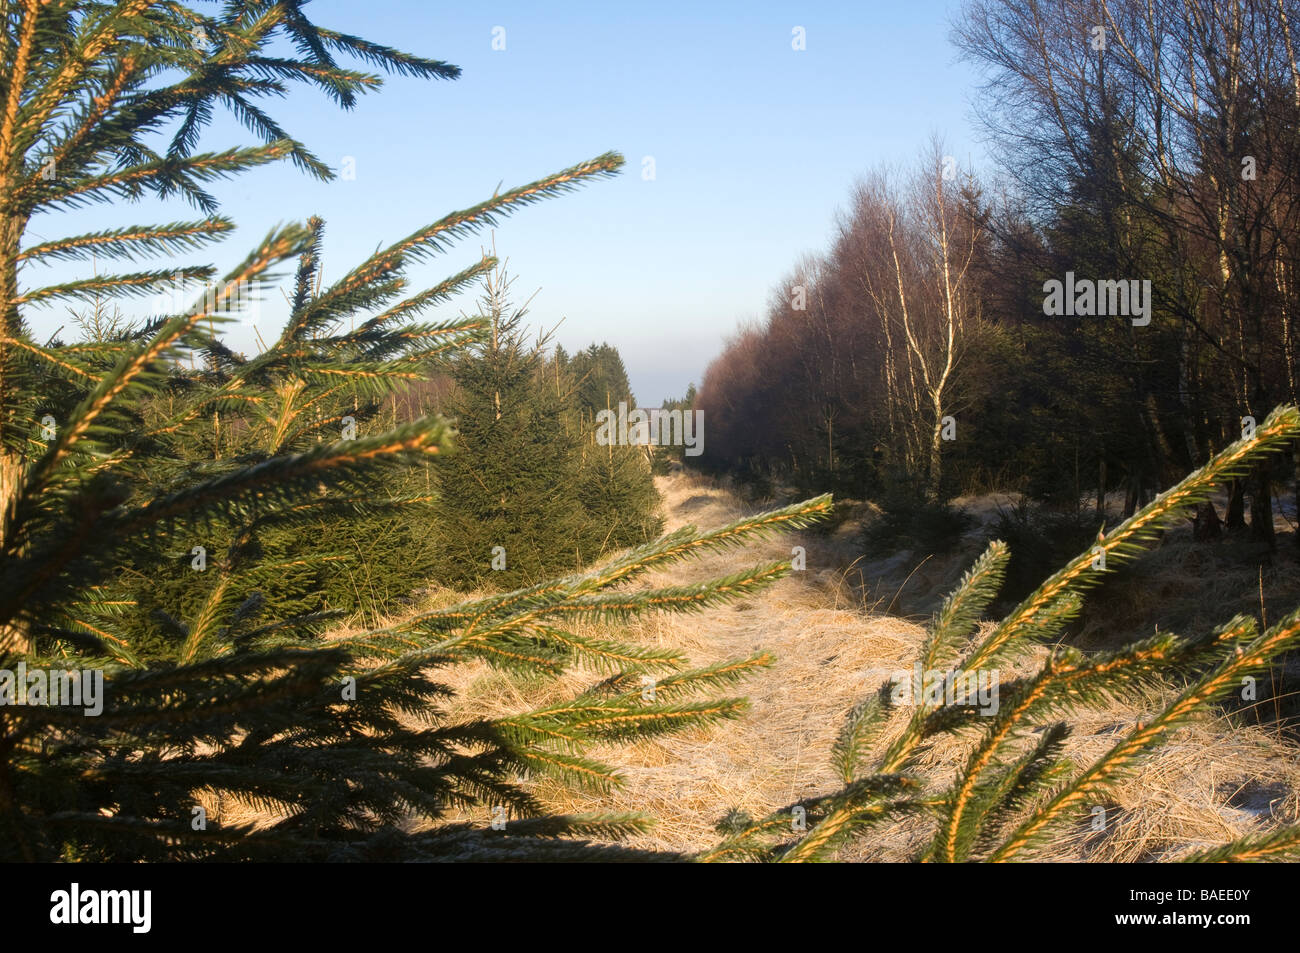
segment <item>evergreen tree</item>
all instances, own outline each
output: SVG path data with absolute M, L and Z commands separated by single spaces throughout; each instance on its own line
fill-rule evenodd
M 584 844 L 645 826 L 637 816 L 550 816 L 522 783 L 538 773 L 601 789 L 618 782 L 616 771 L 585 754 L 593 744 L 649 736 L 737 715 L 743 702 L 713 694 L 769 660 L 761 655 L 692 671 L 676 653 L 578 636 L 568 629 L 577 620 L 621 621 L 647 610 L 688 611 L 749 594 L 789 570 L 778 562 L 686 587 L 628 589 L 645 570 L 812 520 L 828 509 L 825 498 L 762 515 L 709 534 L 685 529 L 582 573 L 325 639 L 330 611 L 304 611 L 283 596 L 286 574 L 338 558 L 277 544 L 279 534 L 304 534 L 322 516 L 342 526 L 405 505 L 391 475 L 445 457 L 455 445 L 451 426 L 435 416 L 368 430 L 364 408 L 413 379 L 434 355 L 481 340 L 491 329 L 476 318 L 430 324 L 420 314 L 493 270 L 487 257 L 434 286 L 411 294 L 404 270 L 526 205 L 615 173 L 623 159 L 610 153 L 451 214 L 382 249 L 326 287 L 320 277 L 322 222 L 277 227 L 207 293 L 124 333 L 85 343 L 34 342 L 24 314 L 35 301 L 136 293 L 173 280 L 177 268 L 89 279 L 21 293 L 17 273 L 25 261 L 96 254 L 124 259 L 189 251 L 231 230 L 226 219 L 122 228 L 23 247 L 32 214 L 150 191 L 186 197 L 211 216 L 216 204 L 203 183 L 284 156 L 323 178 L 329 171 L 253 102 L 296 81 L 314 82 L 345 107 L 378 79 L 337 66 L 332 53 L 348 53 L 402 74 L 453 77 L 456 69 L 317 27 L 297 2 L 229 2 L 212 18 L 176 2 L 25 1 L 6 16 L 0 145 L 0 502 L 0 673 L 82 670 L 85 689 L 104 677 L 96 706 L 12 703 L 35 684 L 0 677 L 0 858 L 25 861 L 292 858 L 637 857 L 639 853 Z M 478 658 L 511 670 L 551 676 L 578 665 L 604 677 L 565 703 L 494 719 L 447 717 L 439 671 Z M 242 290 L 296 260 L 296 279 L 282 333 L 252 359 L 232 351 L 219 330 L 247 302 Z M 188 561 L 193 597 L 156 606 L 160 636 L 149 638 L 128 603 L 137 580 L 173 574 Z M 218 154 L 194 154 L 194 141 L 219 101 L 231 107 L 267 144 Z M 215 796 L 260 808 L 264 824 L 234 826 L 204 812 Z M 178 128 L 165 154 L 150 147 L 148 135 L 174 119 Z M 269 56 L 277 37 L 288 37 L 299 57 Z M 643 676 L 659 679 L 655 701 L 642 700 Z M 208 280 L 212 268 L 185 266 L 181 276 Z M 451 822 L 455 810 L 470 810 L 485 823 Z
M 457 388 L 447 406 L 459 429 L 458 444 L 466 450 L 438 469 L 441 493 L 432 513 L 438 539 L 437 578 L 464 587 L 526 585 L 556 572 L 577 569 L 608 552 L 651 541 L 663 528 L 650 469 L 641 447 L 600 445 L 595 442 L 595 411 L 586 410 L 581 381 L 591 379 L 581 368 L 599 366 L 622 375 L 621 401 L 631 399 L 618 351 L 606 345 L 587 349 L 571 359 L 560 350 L 548 361 L 542 341 L 530 346 L 524 339 L 525 308 L 513 308 L 508 297 L 511 280 L 500 270 L 487 277 L 480 308 L 493 331 L 483 345 L 464 354 L 452 368 Z
M 600 413 L 617 414 L 620 403 L 630 410 L 637 406 L 624 363 L 617 349 L 607 343 L 593 344 L 567 361 L 567 369 L 576 386 L 578 426 L 583 448 L 580 471 L 581 497 L 586 507 L 596 541 L 600 548 L 620 548 L 645 542 L 658 534 L 662 527 L 662 520 L 657 514 L 659 499 L 653 483 L 652 464 L 656 448 L 595 441 Z
M 685 448 L 681 446 L 663 445 L 652 448 L 652 472 L 656 474 L 667 474 L 675 463 L 680 465 L 685 463 Z M 697 389 L 693 382 L 688 385 L 686 393 L 682 398 L 665 398 L 661 404 L 661 410 L 671 413 L 675 410 L 684 416 L 694 411 L 697 397 Z
M 513 308 L 509 300 L 510 278 L 501 269 L 487 276 L 480 308 L 491 331 L 482 344 L 461 356 L 451 369 L 457 387 L 447 408 L 459 431 L 458 445 L 464 450 L 438 469 L 439 498 L 432 511 L 439 541 L 438 579 L 465 587 L 511 587 L 538 582 L 548 575 L 581 567 L 595 555 L 591 547 L 588 516 L 581 491 L 579 435 L 565 423 L 573 408 L 566 386 L 547 373 L 544 351 L 524 340 L 526 308 Z
M 600 550 L 621 548 L 646 542 L 658 535 L 664 522 L 658 514 L 659 496 L 653 481 L 651 460 L 647 451 L 652 453 L 658 448 L 595 443 L 593 426 L 583 417 L 583 450 L 579 473 L 580 493 L 595 542 Z
M 577 382 L 579 406 L 585 416 L 591 418 L 600 410 L 616 409 L 621 401 L 630 408 L 636 405 L 625 366 L 617 349 L 607 343 L 594 344 L 567 359 L 566 366 Z

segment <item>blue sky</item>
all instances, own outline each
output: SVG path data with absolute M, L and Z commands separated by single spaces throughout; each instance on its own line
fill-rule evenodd
M 571 350 L 605 339 L 619 348 L 643 405 L 681 394 L 702 372 L 740 321 L 761 318 L 769 291 L 803 253 L 822 251 L 855 178 L 881 164 L 910 164 L 935 132 L 961 162 L 984 163 L 969 117 L 975 78 L 957 59 L 947 35 L 956 0 L 816 3 L 635 4 L 437 3 L 414 0 L 316 0 L 311 9 L 318 23 L 460 66 L 464 75 L 452 82 L 390 78 L 347 114 L 305 88 L 269 108 L 288 130 L 335 168 L 354 156 L 356 179 L 325 184 L 307 179 L 286 163 L 260 169 L 212 188 L 240 229 L 201 259 L 231 265 L 275 223 L 320 215 L 326 220 L 325 279 L 335 278 L 374 250 L 447 213 L 488 198 L 499 184 L 519 185 L 612 149 L 629 160 L 622 176 L 520 211 L 495 232 L 497 252 L 508 260 L 517 299 L 539 290 L 529 312 L 534 326 L 559 326 L 556 339 Z M 137 208 L 101 207 L 33 221 L 30 240 L 105 227 L 198 217 L 184 204 L 149 202 Z M 411 271 L 423 287 L 478 259 L 479 240 Z M 205 135 L 205 149 L 251 141 L 231 120 L 221 120 Z M 66 321 L 66 311 L 36 315 L 33 326 L 47 334 Z M 236 328 L 233 342 L 251 351 L 256 346 L 250 329 Z M 24 286 L 43 285 L 63 274 L 24 274 Z M 795 26 L 805 28 L 806 50 L 791 49 Z M 280 312 L 268 306 L 262 334 L 279 324 Z M 505 50 L 492 50 L 493 28 L 504 27 Z M 468 296 L 446 310 L 449 315 L 474 307 Z M 655 179 L 641 175 L 645 156 L 654 159 Z

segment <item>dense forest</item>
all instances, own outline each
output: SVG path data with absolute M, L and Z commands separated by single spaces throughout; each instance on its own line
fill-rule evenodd
M 1300 296 L 1300 81 L 1294 11 L 1285 3 L 1058 2 L 971 0 L 954 26 L 953 42 L 986 79 L 976 101 L 996 168 L 969 170 L 932 141 L 913 168 L 869 171 L 849 197 L 827 252 L 805 258 L 775 284 L 764 321 L 739 331 L 705 374 L 696 405 L 706 411 L 710 443 L 701 465 L 761 482 L 776 479 L 865 499 L 910 497 L 932 502 L 986 489 L 1016 489 L 1058 506 L 1123 491 L 1125 515 L 1261 421 L 1275 405 L 1297 401 Z M 1295 456 L 1272 459 L 1234 482 L 1222 513 L 1225 522 L 1273 542 L 1275 497 L 1295 474 Z

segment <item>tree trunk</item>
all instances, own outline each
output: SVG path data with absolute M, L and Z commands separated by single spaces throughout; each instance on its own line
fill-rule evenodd
M 1096 512 L 1098 517 L 1104 520 L 1105 516 L 1105 503 L 1107 472 L 1106 463 L 1103 451 L 1099 458 L 1099 471 L 1098 478 Z
M 1232 479 L 1229 484 L 1229 499 L 1227 511 L 1224 520 L 1224 524 L 1228 530 L 1236 530 L 1245 528 L 1246 524 L 1244 514 L 1244 482 L 1240 479 Z
M 1197 469 L 1200 464 L 1200 455 L 1193 424 L 1193 402 L 1191 396 L 1190 367 L 1190 339 L 1192 332 L 1190 326 L 1184 325 L 1180 343 L 1179 358 L 1179 400 L 1181 412 L 1180 428 L 1182 432 L 1190 469 Z
M 1300 548 L 1300 439 L 1294 443 L 1295 455 L 1294 453 L 1296 483 L 1294 496 L 1295 512 L 1297 523 L 1297 528 L 1293 535 L 1293 539 L 1297 548 Z
M 5 540 L 11 499 L 21 484 L 15 475 L 22 475 L 22 460 L 9 449 L 21 444 L 14 429 L 17 423 L 13 418 L 13 406 L 16 401 L 14 367 L 16 352 L 6 339 L 18 336 L 20 325 L 17 303 L 17 257 L 25 221 L 0 211 L 0 548 Z
M 26 220 L 0 211 L 0 552 L 4 552 L 17 495 L 22 485 L 25 469 L 24 456 L 9 449 L 20 444 L 15 430 L 20 424 L 13 416 L 13 407 L 16 402 L 15 360 L 16 352 L 4 339 L 18 336 L 20 325 L 17 303 L 17 259 Z M 26 641 L 24 633 L 4 620 L 0 620 L 0 651 L 22 648 Z
M 936 399 L 934 406 L 934 410 L 936 417 L 931 436 L 927 497 L 931 502 L 938 502 L 940 497 L 941 471 L 941 450 L 943 422 L 941 406 Z
M 1268 462 L 1259 465 L 1255 481 L 1255 490 L 1252 494 L 1251 503 L 1251 527 L 1252 535 L 1255 539 L 1268 545 L 1270 549 L 1275 547 L 1276 541 L 1273 523 L 1273 510 L 1271 496 L 1271 480 L 1268 470 Z
M 1142 477 L 1141 472 L 1135 469 L 1129 476 L 1123 515 L 1124 520 L 1130 518 L 1137 510 L 1141 497 Z

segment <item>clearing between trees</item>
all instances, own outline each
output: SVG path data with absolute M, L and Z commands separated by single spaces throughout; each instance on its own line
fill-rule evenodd
M 657 819 L 653 830 L 630 839 L 636 847 L 691 852 L 715 846 L 722 835 L 715 826 L 734 808 L 755 818 L 798 800 L 839 788 L 828 755 L 847 711 L 895 671 L 911 669 L 926 631 L 921 624 L 886 612 L 893 592 L 852 587 L 863 563 L 845 573 L 845 537 L 804 534 L 754 544 L 730 554 L 715 555 L 648 577 L 645 586 L 685 583 L 761 560 L 789 558 L 794 544 L 807 547 L 807 567 L 741 603 L 689 615 L 656 615 L 608 634 L 621 640 L 680 650 L 699 666 L 762 651 L 773 654 L 775 663 L 743 682 L 734 693 L 748 697 L 752 707 L 737 720 L 604 752 L 618 761 L 625 784 L 608 796 L 575 792 L 546 779 L 534 791 L 557 811 L 639 811 Z M 1266 832 L 1300 817 L 1300 745 L 1279 730 L 1252 725 L 1244 715 L 1221 713 L 1180 728 L 1121 784 L 1113 801 L 1103 802 L 1035 859 L 1110 861 L 1167 860 L 1249 834 Z M 478 664 L 459 670 L 454 714 L 497 716 L 565 697 L 593 679 L 589 673 L 572 674 L 553 684 L 529 683 Z M 1084 764 L 1101 755 L 1126 731 L 1171 700 L 1179 687 L 1173 685 L 1078 715 L 1064 752 Z M 658 478 L 667 529 L 722 526 L 752 511 L 727 490 L 687 474 Z M 914 816 L 888 825 L 842 850 L 841 859 L 892 860 L 907 857 L 933 830 L 933 822 Z M 909 584 L 947 588 L 974 559 L 964 550 L 904 571 Z M 969 750 L 955 736 L 944 735 L 922 761 L 923 773 L 937 782 L 951 777 Z M 1183 568 L 1158 548 L 1152 557 L 1170 564 L 1168 584 L 1178 583 Z M 963 502 L 986 515 L 1006 501 L 982 498 Z M 1017 674 L 1026 674 L 1048 654 L 1045 646 Z M 1216 611 L 1206 624 L 1223 620 L 1227 612 Z M 969 534 L 982 540 L 982 521 Z

